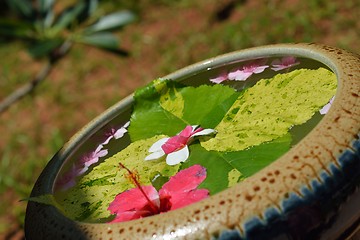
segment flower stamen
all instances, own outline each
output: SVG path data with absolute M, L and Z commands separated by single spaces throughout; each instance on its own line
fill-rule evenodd
M 139 179 L 139 177 L 137 173 L 133 172 L 124 165 L 121 163 L 119 163 L 120 167 L 124 169 L 128 172 L 128 176 L 127 176 L 132 182 L 141 192 L 143 196 L 144 196 L 148 203 L 154 214 L 156 214 L 160 213 L 160 209 L 153 203 L 147 195 L 141 186 L 138 179 Z

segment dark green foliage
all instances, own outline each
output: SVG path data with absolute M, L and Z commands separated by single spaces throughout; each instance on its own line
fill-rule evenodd
M 104 16 L 99 16 L 99 14 L 95 14 L 98 7 L 98 0 L 79 0 L 73 5 L 66 8 L 58 14 L 54 13 L 55 0 L 39 0 L 35 1 L 27 0 L 7 0 L 7 5 L 12 11 L 10 15 L 0 18 L 0 38 L 7 40 L 19 39 L 25 40 L 28 45 L 30 54 L 36 58 L 50 56 L 65 42 L 76 42 L 90 45 L 112 51 L 123 55 L 124 51 L 119 49 L 119 42 L 117 37 L 111 33 L 111 32 L 127 25 L 137 19 L 132 12 L 125 10 L 117 12 Z

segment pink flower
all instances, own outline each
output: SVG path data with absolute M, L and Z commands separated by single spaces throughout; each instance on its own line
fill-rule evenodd
M 64 191 L 76 185 L 76 177 L 79 176 L 84 173 L 87 169 L 86 167 L 86 170 L 83 168 L 76 166 L 78 165 L 73 164 L 69 171 L 65 173 L 56 181 L 55 185 L 55 189 L 59 190 L 59 189 Z
M 275 71 L 279 71 L 299 64 L 299 62 L 297 62 L 295 57 L 291 56 L 286 56 L 288 57 L 283 57 L 281 60 L 277 59 L 271 62 L 272 67 L 271 69 Z
M 179 134 L 169 138 L 164 138 L 159 140 L 152 145 L 149 150 L 151 154 L 146 157 L 145 160 L 155 160 L 167 155 L 166 160 L 167 165 L 175 165 L 180 163 L 186 161 L 189 155 L 189 150 L 187 146 L 195 136 L 199 136 L 208 135 L 215 133 L 215 130 L 211 129 L 204 129 L 196 125 L 192 126 L 188 125 L 185 129 L 180 132 Z
M 102 149 L 103 147 L 103 145 L 99 145 L 96 149 L 95 151 L 88 153 L 90 154 L 85 155 L 80 159 L 80 163 L 84 165 L 85 168 L 87 168 L 93 164 L 99 161 L 99 158 L 102 157 L 106 156 L 108 154 L 108 150 L 106 149 Z
M 130 123 L 128 120 L 128 122 L 123 125 L 123 126 L 118 129 L 111 128 L 110 131 L 105 134 L 107 138 L 106 139 L 102 144 L 103 145 L 104 145 L 108 144 L 110 140 L 114 138 L 114 139 L 118 139 L 124 136 L 124 135 L 127 131 L 127 127 L 128 127 Z
M 253 74 L 257 74 L 263 72 L 266 68 L 270 67 L 267 65 L 261 65 L 259 64 L 264 64 L 264 61 L 262 60 L 258 61 L 256 61 L 245 65 L 240 69 L 229 73 L 228 76 L 228 78 L 229 80 L 244 81 L 248 78 Z
M 325 115 L 329 110 L 334 100 L 335 96 L 334 96 L 330 99 L 329 103 L 328 103 L 324 106 L 323 107 L 323 108 L 319 110 L 319 111 L 321 115 Z
M 195 165 L 178 172 L 175 176 L 171 177 L 169 181 L 163 185 L 159 192 L 152 186 L 142 186 L 138 185 L 138 187 L 131 189 L 119 194 L 115 197 L 114 201 L 110 203 L 108 209 L 112 214 L 116 214 L 115 219 L 111 221 L 111 223 L 127 221 L 154 215 L 180 208 L 199 201 L 209 196 L 209 191 L 205 189 L 195 189 L 206 179 L 206 169 L 199 165 Z
M 210 83 L 211 82 L 218 84 L 222 82 L 227 80 L 228 78 L 228 74 L 226 73 L 222 73 L 222 74 L 215 78 L 210 79 Z
M 107 149 L 103 149 L 103 145 L 101 143 L 96 149 L 96 150 L 89 153 L 81 157 L 80 161 L 75 164 L 73 164 L 69 171 L 65 173 L 57 180 L 56 185 L 56 189 L 66 190 L 72 187 L 76 184 L 76 177 L 77 177 L 83 174 L 88 170 L 91 165 L 98 162 L 100 157 L 104 157 L 108 154 L 108 150 Z

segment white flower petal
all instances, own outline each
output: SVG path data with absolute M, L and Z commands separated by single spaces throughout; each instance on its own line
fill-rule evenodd
M 192 137 L 197 136 L 209 135 L 216 132 L 214 129 L 205 129 L 203 130 L 198 132 L 192 135 Z
M 194 131 L 200 126 L 198 125 L 192 125 L 191 128 L 192 126 L 192 131 Z
M 100 151 L 95 155 L 98 157 L 103 157 L 107 155 L 108 153 L 108 149 L 104 149 Z
M 263 72 L 263 71 L 270 66 L 266 65 L 263 65 L 265 66 L 259 66 L 255 68 L 257 69 L 254 69 L 253 73 L 257 73 L 255 74 L 259 73 Z
M 88 170 L 88 166 L 84 165 L 84 167 L 77 170 L 79 171 L 76 173 L 76 176 L 79 176 L 83 174 Z
M 161 150 L 162 150 L 161 147 L 169 138 L 164 138 L 162 139 L 161 139 L 156 142 L 152 145 L 148 151 L 151 152 L 155 152 Z
M 234 80 L 237 81 L 244 81 L 248 78 L 254 73 L 252 72 L 239 71 L 235 77 Z
M 179 150 L 171 153 L 166 157 L 166 163 L 169 165 L 174 165 L 178 164 L 187 160 L 189 156 L 189 150 L 187 146 L 186 144 L 186 146 Z
M 155 160 L 160 158 L 164 156 L 165 154 L 165 152 L 161 150 L 157 151 L 156 151 L 152 153 L 146 157 L 145 158 L 146 162 L 148 160 Z
M 114 138 L 117 139 L 118 139 L 124 136 L 124 135 L 127 131 L 127 129 L 123 128 L 121 128 L 117 130 L 114 134 Z
M 103 147 L 103 146 L 101 143 L 100 146 L 99 144 L 94 152 L 95 154 L 101 151 Z
M 235 80 L 236 77 L 238 77 L 236 76 L 242 72 L 243 71 L 238 70 L 228 73 L 228 79 L 231 80 Z
M 123 128 L 126 128 L 130 125 L 130 121 L 126 122 L 123 126 Z
M 110 136 L 101 144 L 103 145 L 107 145 L 109 142 L 114 136 L 110 135 L 112 136 Z

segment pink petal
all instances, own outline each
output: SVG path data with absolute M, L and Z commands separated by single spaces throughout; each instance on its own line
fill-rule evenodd
M 87 171 L 89 167 L 84 165 L 84 166 L 78 169 L 77 177 L 78 176 L 79 176 L 83 174 Z
M 160 196 L 171 196 L 173 200 L 175 198 L 176 200 L 177 195 L 187 192 L 191 191 L 197 188 L 202 181 L 206 178 L 206 169 L 203 167 L 199 165 L 194 165 L 192 166 L 177 173 L 177 174 L 170 178 L 170 180 L 166 183 L 163 186 L 160 190 L 159 193 Z
M 118 139 L 124 136 L 124 135 L 127 131 L 126 127 L 127 128 L 129 126 L 130 122 L 128 120 L 123 126 L 118 129 L 117 130 L 113 128 L 108 132 L 104 135 L 108 136 L 106 140 L 101 144 L 104 145 L 108 144 L 110 140 L 114 138 L 117 139 Z
M 55 188 L 58 189 L 60 189 L 64 191 L 76 185 L 75 176 L 71 174 L 68 173 L 61 176 L 61 178 L 57 180 Z
M 287 68 L 287 66 L 277 65 L 273 65 L 273 67 L 271 69 L 275 71 L 279 71 Z
M 127 129 L 123 128 L 121 128 L 117 130 L 114 134 L 114 138 L 117 139 L 118 139 L 124 136 L 124 135 L 127 131 Z
M 237 75 L 242 73 L 242 71 L 240 70 L 235 70 L 237 71 L 229 72 L 228 75 L 228 79 L 231 80 L 236 80 L 234 79 L 238 76 Z
M 56 185 L 56 189 L 62 189 L 60 190 L 64 191 L 71 188 L 72 187 L 76 185 L 76 183 L 75 179 L 68 179 L 68 181 L 64 180 L 60 180 Z
M 117 214 L 115 218 L 111 221 L 108 223 L 116 223 L 121 222 L 128 221 L 141 218 L 144 214 L 144 212 L 136 211 L 126 211 L 119 214 Z
M 251 72 L 240 72 L 235 78 L 236 81 L 244 81 L 248 78 L 254 73 Z
M 209 196 L 209 191 L 206 189 L 198 189 L 178 194 L 176 196 L 172 196 L 170 200 L 171 204 L 171 209 L 169 210 L 174 210 L 188 205 L 199 201 Z
M 179 149 L 183 148 L 186 145 L 189 138 L 189 137 L 178 135 L 177 135 L 168 139 L 161 147 L 165 154 L 169 154 L 178 150 Z M 185 132 L 184 134 L 186 134 Z
M 256 74 L 263 72 L 266 68 L 270 67 L 267 65 L 262 65 L 264 66 L 259 66 L 255 67 L 255 70 L 254 68 L 253 73 L 257 73 Z
M 77 165 L 73 164 L 69 171 L 65 173 L 57 180 L 56 184 L 56 188 L 60 188 L 62 190 L 66 190 L 76 185 L 76 177 L 81 175 L 82 174 L 88 169 L 87 167 L 79 168 Z
M 135 188 L 128 190 L 119 194 L 115 197 L 114 201 L 110 203 L 108 209 L 111 213 L 112 214 L 122 214 L 123 212 L 132 211 L 137 211 L 142 210 L 145 206 L 149 204 L 149 203 L 139 188 Z M 159 207 L 160 204 L 159 195 L 155 188 L 152 186 L 142 186 L 142 188 L 145 193 L 154 204 Z
M 274 67 L 270 68 L 275 71 L 279 71 L 299 64 L 299 62 L 296 62 L 296 58 L 292 56 L 286 56 L 288 57 L 284 57 L 280 60 L 276 59 L 270 64 Z
M 227 73 L 222 73 L 221 75 L 215 78 L 210 79 L 210 83 L 211 82 L 218 84 L 222 82 L 227 80 L 228 78 Z
M 323 115 L 327 114 L 327 113 L 329 110 L 331 106 L 331 104 L 329 103 L 324 106 L 323 107 L 323 108 L 319 110 L 320 114 Z
M 191 137 L 195 134 L 204 130 L 203 128 L 199 127 L 199 125 L 192 125 L 191 128 L 192 126 L 192 130 L 190 136 Z
M 94 152 L 95 154 L 101 151 L 103 147 L 103 145 L 101 144 L 99 145 L 98 146 Z
M 179 162 L 184 162 L 188 159 L 189 155 L 189 150 L 187 145 L 186 144 L 183 148 L 177 151 L 175 151 L 169 154 L 168 155 L 166 158 L 166 163 L 169 165 L 175 165 L 181 163 Z
M 102 149 L 103 147 L 103 145 L 99 145 L 96 149 L 96 150 L 86 155 L 82 156 L 81 160 L 80 158 L 80 163 L 86 165 L 84 166 L 88 167 L 97 162 L 98 162 L 100 157 L 103 157 L 107 155 L 108 154 L 108 150 L 106 149 Z
M 89 154 L 84 156 L 80 159 L 80 163 L 87 167 L 88 167 L 97 162 L 98 162 L 99 159 L 93 152 Z
M 107 145 L 112 138 L 115 138 L 113 137 L 115 136 L 111 135 L 101 144 L 103 145 Z
M 184 130 L 181 131 L 178 135 L 183 137 L 188 138 L 190 137 L 197 126 L 195 126 L 197 125 L 193 126 L 187 125 L 189 126 L 186 126 Z
M 321 115 L 325 115 L 329 110 L 332 105 L 333 101 L 334 101 L 334 97 L 332 97 L 329 102 L 330 103 L 328 103 L 324 106 L 323 107 L 323 108 L 319 110 L 319 111 Z
M 104 149 L 96 153 L 96 155 L 98 158 L 106 156 L 108 153 L 108 149 Z

